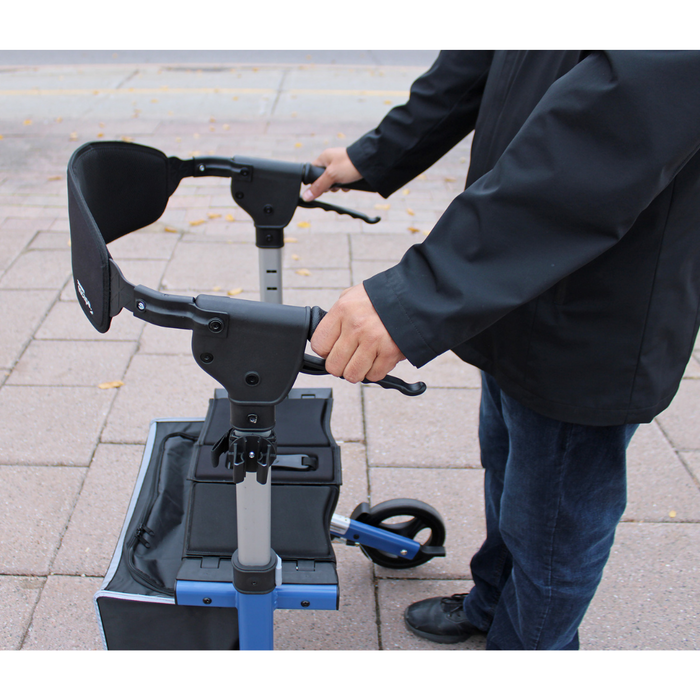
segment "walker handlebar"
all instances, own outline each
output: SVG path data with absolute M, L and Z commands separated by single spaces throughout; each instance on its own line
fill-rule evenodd
M 303 166 L 302 175 L 302 183 L 308 185 L 316 181 L 324 173 L 325 168 L 307 163 Z M 344 189 L 366 191 L 372 192 L 374 191 L 364 179 L 363 179 L 350 183 L 333 185 L 334 189 L 336 187 Z
M 366 379 L 361 383 L 368 384 L 373 383 L 387 389 L 395 389 L 408 396 L 418 396 L 425 392 L 426 387 L 425 383 L 421 382 L 410 384 L 399 378 L 387 374 L 383 379 L 375 382 Z M 318 375 L 329 374 L 326 369 L 324 360 L 304 354 L 304 359 L 301 372 L 307 374 Z M 318 325 L 326 314 L 324 310 L 316 306 L 311 308 L 311 320 L 309 330 L 308 338 L 311 339 Z

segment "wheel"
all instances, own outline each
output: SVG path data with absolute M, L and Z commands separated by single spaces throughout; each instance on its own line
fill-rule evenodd
M 438 511 L 426 503 L 413 499 L 393 499 L 369 508 L 367 503 L 359 504 L 350 518 L 420 542 L 423 547 L 440 547 L 444 544 L 446 531 L 444 523 Z M 375 563 L 386 568 L 401 569 L 416 567 L 439 555 L 438 552 L 419 551 L 413 559 L 406 559 L 363 545 L 359 546 L 366 556 Z

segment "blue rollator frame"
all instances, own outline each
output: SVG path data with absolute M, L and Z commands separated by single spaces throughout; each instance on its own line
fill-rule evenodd
M 277 161 L 247 158 L 200 157 L 182 161 L 140 144 L 105 143 L 86 144 L 75 152 L 68 167 L 69 201 L 74 276 L 77 296 L 87 317 L 100 333 L 108 330 L 111 318 L 125 308 L 139 318 L 154 325 L 192 330 L 192 354 L 199 367 L 220 383 L 230 402 L 230 429 L 212 449 L 212 466 L 216 468 L 222 455 L 235 483 L 237 548 L 231 557 L 232 581 L 177 579 L 174 599 L 178 606 L 237 608 L 240 649 L 273 649 L 273 614 L 276 609 L 325 610 L 338 609 L 338 585 L 285 583 L 282 578 L 282 560 L 271 548 L 272 469 L 277 456 L 276 407 L 289 396 L 298 373 L 327 374 L 322 359 L 304 354 L 306 344 L 325 314 L 322 310 L 282 305 L 282 251 L 285 229 L 298 206 L 321 208 L 376 223 L 379 219 L 321 202 L 305 203 L 299 196 L 301 184 L 315 181 L 323 169 Z M 127 282 L 104 245 L 158 219 L 182 177 L 230 177 L 232 198 L 253 218 L 259 255 L 261 302 L 209 295 L 190 297 L 166 294 Z M 444 525 L 437 511 L 418 501 L 396 499 L 372 508 L 362 503 L 349 518 L 335 514 L 330 521 L 330 535 L 359 546 L 373 562 L 392 568 L 407 568 L 444 554 Z M 413 397 L 424 392 L 424 383 L 409 384 L 389 376 L 375 383 Z M 414 538 L 428 528 L 432 535 L 423 545 Z M 368 189 L 362 180 L 343 188 Z
M 176 603 L 180 605 L 233 608 L 238 608 L 240 650 L 270 650 L 274 648 L 273 625 L 273 614 L 275 609 L 306 610 L 334 610 L 338 608 L 339 587 L 332 585 L 309 585 L 276 583 L 281 579 L 278 573 L 274 590 L 261 594 L 238 591 L 233 583 L 190 581 L 178 581 L 176 587 Z M 413 540 L 342 516 L 334 515 L 331 524 L 331 532 L 338 537 L 344 538 L 350 543 L 362 544 L 411 560 L 420 552 L 421 545 Z

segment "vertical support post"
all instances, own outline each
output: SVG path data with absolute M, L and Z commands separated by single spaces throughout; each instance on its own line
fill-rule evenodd
M 267 566 L 270 560 L 271 542 L 271 479 L 269 475 L 266 484 L 260 484 L 257 480 L 255 473 L 250 472 L 245 474 L 245 480 L 236 486 L 237 525 L 238 541 L 238 556 L 240 564 L 247 567 Z
M 274 636 L 273 615 L 275 606 L 274 601 L 274 591 L 266 594 L 239 594 L 238 602 L 239 644 L 240 650 L 274 650 Z
M 259 276 L 261 292 L 261 301 L 271 303 L 282 304 L 282 247 L 276 248 L 268 248 L 258 247 L 259 265 Z

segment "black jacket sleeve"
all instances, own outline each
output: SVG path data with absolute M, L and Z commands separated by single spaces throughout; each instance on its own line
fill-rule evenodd
M 591 54 L 551 86 L 492 169 L 475 182 L 453 201 L 425 241 L 409 249 L 399 264 L 365 282 L 365 288 L 391 336 L 408 359 L 417 367 L 471 338 L 509 312 L 537 296 L 614 245 L 633 225 L 637 217 L 674 178 L 700 146 L 700 52 L 627 51 Z M 416 168 L 404 164 L 429 137 L 422 136 L 404 158 L 397 154 L 398 181 Z
M 351 160 L 366 181 L 383 197 L 387 197 L 428 168 L 473 130 L 477 119 L 480 104 L 493 53 L 489 51 L 442 51 L 431 68 L 413 83 L 408 102 L 391 110 L 376 128 L 348 147 L 347 151 Z

